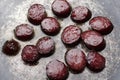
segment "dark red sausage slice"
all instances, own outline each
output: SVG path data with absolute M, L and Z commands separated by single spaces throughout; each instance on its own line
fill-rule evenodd
M 82 6 L 77 6 L 79 7 L 75 7 L 72 11 L 71 15 L 71 19 L 75 22 L 79 23 L 83 23 L 87 21 L 91 18 L 92 15 L 90 10 L 86 7 Z
M 93 29 L 97 31 L 102 34 L 106 34 L 110 33 L 113 29 L 113 25 L 109 19 L 105 17 L 99 16 L 92 18 L 89 23 L 92 28 Z
M 55 18 L 51 17 L 48 17 L 44 19 L 41 23 L 41 27 L 42 31 L 49 35 L 53 35 L 57 34 L 60 30 L 60 24 L 59 23 Z
M 20 44 L 16 41 L 12 39 L 13 40 L 6 41 L 3 46 L 3 50 L 2 48 L 3 53 L 7 54 L 5 55 L 11 55 L 9 56 L 14 55 L 15 55 L 19 52 L 20 48 Z
M 28 15 L 26 16 L 28 16 L 28 20 L 33 24 L 36 25 L 40 24 L 43 19 L 47 16 L 47 14 L 43 5 L 39 4 L 34 4 L 31 6 L 30 7 L 28 11 Z
M 98 72 L 104 69 L 105 67 L 105 63 L 106 61 L 104 57 L 97 52 L 93 51 L 92 51 L 88 53 L 87 58 L 87 62 L 88 64 L 87 65 L 89 69 L 95 72 Z
M 67 0 L 55 0 L 52 4 L 52 10 L 55 15 L 59 17 L 65 17 L 69 16 L 70 12 L 71 12 L 71 8 L 69 2 L 68 4 Z
M 67 51 L 65 57 L 66 62 L 72 71 L 79 72 L 83 71 L 86 65 L 86 57 L 84 53 L 84 52 L 79 49 L 75 48 L 77 49 L 72 49 Z
M 23 24 L 19 25 L 15 28 L 14 33 L 17 39 L 24 41 L 26 41 L 32 39 L 34 35 L 34 31 L 33 27 L 27 24 Z
M 68 70 L 65 64 L 62 62 L 58 60 L 53 60 L 49 62 L 46 67 L 46 73 L 49 79 L 52 80 L 66 80 L 66 79 L 68 76 Z
M 47 37 L 43 37 L 39 39 L 36 45 L 37 47 L 37 49 L 40 55 L 41 54 L 43 56 L 52 54 L 54 52 L 55 48 L 55 43 L 53 39 L 49 37 L 45 36 Z
M 32 45 L 27 45 L 23 48 L 22 52 L 21 57 L 22 55 L 22 60 L 25 62 L 30 63 L 34 63 L 38 61 L 40 57 L 39 52 L 38 54 L 36 46 Z
M 105 41 L 102 35 L 97 32 L 92 30 L 90 30 L 83 32 L 81 35 L 82 39 L 85 44 L 89 49 L 99 51 L 104 49 L 105 47 Z
M 71 45 L 76 43 L 80 40 L 81 36 L 80 37 L 81 33 L 81 29 L 78 27 L 73 25 L 69 25 L 71 26 L 68 26 L 64 29 L 62 33 L 61 38 L 63 42 L 64 43 L 68 45 Z

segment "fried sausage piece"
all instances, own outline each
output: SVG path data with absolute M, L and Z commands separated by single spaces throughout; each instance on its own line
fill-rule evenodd
M 92 18 L 89 23 L 93 30 L 94 30 L 104 35 L 109 33 L 113 30 L 113 26 L 112 22 L 106 17 L 98 16 L 93 18 Z
M 66 78 L 67 78 L 69 73 L 67 68 L 65 64 L 62 62 L 58 60 L 53 60 L 49 62 L 46 67 L 46 73 L 49 79 L 52 80 L 66 80 Z

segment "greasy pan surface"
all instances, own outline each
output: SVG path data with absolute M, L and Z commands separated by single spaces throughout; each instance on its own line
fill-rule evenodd
M 61 33 L 65 27 L 69 25 L 74 24 L 69 17 L 65 19 L 59 19 L 60 25 L 61 23 L 61 30 L 59 34 L 55 36 L 52 36 L 56 43 L 56 49 L 55 53 L 51 56 L 46 58 L 42 58 L 40 59 L 38 64 L 34 66 L 25 65 L 23 61 L 21 59 L 21 50 L 20 53 L 18 55 L 14 56 L 11 57 L 7 56 L 1 52 L 2 48 L 2 46 L 6 40 L 13 39 L 11 38 L 15 39 L 13 33 L 13 29 L 18 25 L 22 23 L 27 23 L 33 26 L 35 30 L 35 35 L 34 39 L 31 40 L 26 42 L 19 41 L 21 45 L 21 49 L 27 44 L 35 44 L 38 39 L 44 36 L 46 36 L 41 30 L 39 26 L 35 26 L 29 23 L 26 17 L 29 6 L 35 3 L 39 3 L 44 5 L 48 14 L 48 16 L 54 16 L 51 11 L 51 7 L 50 7 L 53 0 L 0 0 L 0 46 L 0 80 L 47 80 L 45 69 L 48 62 L 54 59 L 57 59 L 64 62 L 64 55 L 67 49 L 63 44 L 61 40 Z M 119 66 L 120 60 L 120 48 L 119 50 L 120 44 L 120 39 L 119 41 L 120 35 L 120 26 L 120 22 L 119 14 L 120 16 L 120 11 L 119 6 L 120 8 L 120 4 L 119 0 L 73 0 L 68 0 L 73 8 L 79 5 L 83 5 L 88 7 L 92 12 L 93 13 L 92 17 L 95 16 L 101 15 L 102 16 L 107 16 L 112 22 L 114 26 L 114 30 L 109 35 L 105 36 L 105 39 L 107 44 L 105 49 L 101 52 L 100 53 L 105 57 L 107 61 L 106 63 L 106 67 L 102 72 L 98 73 L 94 73 L 90 71 L 86 68 L 85 69 L 82 73 L 78 74 L 74 74 L 70 73 L 68 78 L 67 80 L 113 80 L 119 80 L 120 76 L 120 70 Z M 87 21 L 85 24 L 79 25 L 78 26 L 84 31 L 89 29 L 89 26 Z M 83 49 L 86 54 L 87 54 L 87 50 L 80 44 L 75 47 L 81 48 Z

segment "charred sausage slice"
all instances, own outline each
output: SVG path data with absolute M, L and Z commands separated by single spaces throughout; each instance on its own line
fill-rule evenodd
M 14 55 L 15 55 L 19 52 L 20 48 L 20 44 L 16 41 L 13 39 L 11 40 L 9 40 L 5 42 L 2 49 L 3 53 L 7 54 L 5 55 L 11 55 L 9 56 Z

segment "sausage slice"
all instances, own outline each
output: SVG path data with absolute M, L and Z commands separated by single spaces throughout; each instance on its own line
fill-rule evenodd
M 36 45 L 38 51 L 40 55 L 45 56 L 50 55 L 54 52 L 55 48 L 55 44 L 54 40 L 50 37 L 46 36 L 47 37 L 43 37 L 39 39 Z
M 5 55 L 11 55 L 9 56 L 14 55 L 18 54 L 18 53 L 20 49 L 20 44 L 16 41 L 13 39 L 11 40 L 9 40 L 5 42 L 2 49 L 3 53 L 7 54 Z
M 91 18 L 92 15 L 90 10 L 86 7 L 82 6 L 77 6 L 79 7 L 75 7 L 72 11 L 71 15 L 71 19 L 75 22 L 79 23 L 83 23 L 87 21 Z
M 30 22 L 35 25 L 39 25 L 43 19 L 47 16 L 47 14 L 43 5 L 39 4 L 33 4 L 33 5 L 29 7 L 31 8 L 29 8 L 27 16 L 29 21 Z
M 33 27 L 27 24 L 23 24 L 19 25 L 15 28 L 14 33 L 16 38 L 20 40 L 25 41 L 31 40 L 34 36 L 34 31 Z
M 95 51 L 92 51 L 88 53 L 87 58 L 87 65 L 89 69 L 95 72 L 98 72 L 104 69 L 105 67 L 106 60 L 105 57 L 102 56 L 102 55 Z
M 100 33 L 105 35 L 106 34 L 110 33 L 113 29 L 113 25 L 109 19 L 106 17 L 99 16 L 92 18 L 89 23 L 92 28 L 93 29 L 99 32 Z
M 73 48 L 75 49 L 68 50 L 65 55 L 65 60 L 70 69 L 75 72 L 79 72 L 83 71 L 86 65 L 86 57 L 83 51 L 79 50 L 81 49 Z
M 61 38 L 63 42 L 64 43 L 68 45 L 72 45 L 75 44 L 80 40 L 81 36 L 80 37 L 81 33 L 81 29 L 78 27 L 73 25 L 69 25 L 71 26 L 68 26 L 64 29 L 62 33 Z
M 53 60 L 49 62 L 46 67 L 46 73 L 49 79 L 52 80 L 66 80 L 66 79 L 68 76 L 68 70 L 65 64 L 62 62 L 58 60 Z
M 59 23 L 55 18 L 51 17 L 48 17 L 44 19 L 41 23 L 41 28 L 43 32 L 49 35 L 56 35 L 60 30 L 60 24 Z
M 70 12 L 71 12 L 71 8 L 69 2 L 68 4 L 67 0 L 55 0 L 52 4 L 52 10 L 55 15 L 59 17 L 64 17 L 62 18 L 69 16 Z
M 97 32 L 92 30 L 90 30 L 83 32 L 81 35 L 81 37 L 83 41 L 87 47 L 88 49 L 93 50 L 100 51 L 104 49 L 105 47 L 105 41 L 103 37 L 100 33 Z
M 22 60 L 27 63 L 35 63 L 39 60 L 40 56 L 38 52 L 37 53 L 37 49 L 36 46 L 32 45 L 27 45 L 23 48 L 22 52 L 21 57 L 22 55 Z

